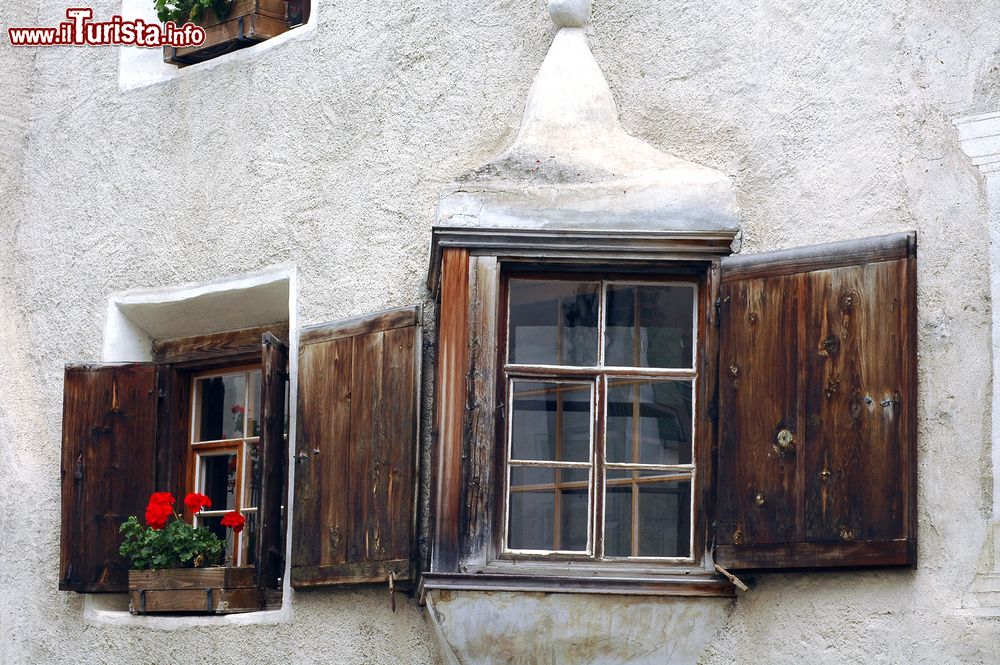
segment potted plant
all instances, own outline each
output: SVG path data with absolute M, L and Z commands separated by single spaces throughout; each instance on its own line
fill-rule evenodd
M 119 552 L 131 562 L 129 577 L 130 611 L 134 614 L 173 612 L 220 614 L 253 611 L 261 608 L 261 595 L 255 584 L 253 567 L 226 566 L 225 555 L 228 540 L 241 531 L 246 519 L 236 510 L 224 515 L 221 524 L 227 528 L 227 541 L 223 541 L 207 528 L 194 526 L 184 521 L 174 508 L 175 498 L 170 492 L 156 492 L 151 496 L 145 512 L 145 525 L 141 524 L 136 516 L 129 517 L 120 528 L 123 538 Z M 192 516 L 212 505 L 209 497 L 199 493 L 188 493 L 183 501 Z
M 300 23 L 299 10 L 291 11 L 302 4 L 297 0 L 289 4 L 284 0 L 154 0 L 158 18 L 165 23 L 171 21 L 179 26 L 190 21 L 205 29 L 205 41 L 200 45 L 179 48 L 164 46 L 163 61 L 181 66 L 201 62 L 275 36 L 288 30 L 289 26 Z

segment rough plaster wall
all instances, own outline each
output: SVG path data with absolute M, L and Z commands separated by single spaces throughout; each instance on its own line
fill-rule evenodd
M 112 48 L 14 50 L 0 37 L 0 323 L 0 662 L 172 660 L 380 663 L 435 662 L 431 632 L 411 603 L 390 614 L 382 590 L 297 594 L 292 624 L 163 632 L 85 624 L 80 596 L 56 592 L 62 362 L 98 358 L 108 295 L 129 288 L 210 279 L 290 260 L 298 265 L 303 325 L 422 299 L 430 227 L 439 185 L 494 155 L 514 134 L 529 85 L 552 36 L 541 0 L 450 1 L 431 3 L 320 0 L 316 31 L 253 58 L 191 71 L 175 80 L 122 94 L 118 90 L 118 53 Z M 920 566 L 917 571 L 768 575 L 723 617 L 699 660 L 704 663 L 771 662 L 977 663 L 995 661 L 1000 621 L 955 616 L 960 594 L 971 581 L 988 518 L 989 312 L 984 201 L 976 175 L 962 156 L 949 118 L 1000 106 L 999 3 L 928 0 L 890 3 L 758 1 L 597 0 L 592 41 L 631 132 L 675 153 L 734 175 L 743 212 L 745 252 L 916 228 L 920 235 Z M 55 24 L 67 5 L 60 0 L 3 0 L 0 25 Z M 557 604 L 578 603 L 610 612 L 608 604 L 577 596 Z M 109 16 L 121 5 L 105 0 L 94 3 L 96 16 Z

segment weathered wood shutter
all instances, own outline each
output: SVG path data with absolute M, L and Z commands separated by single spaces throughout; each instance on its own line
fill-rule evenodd
M 385 581 L 391 572 L 398 579 L 411 579 L 414 538 L 421 345 L 420 310 L 416 305 L 302 330 L 299 353 L 291 585 L 301 587 Z
M 261 396 L 263 428 L 261 442 L 261 496 L 259 508 L 259 529 L 256 547 L 256 581 L 260 588 L 278 588 L 278 580 L 283 575 L 285 540 L 282 525 L 282 508 L 285 503 L 287 450 L 285 436 L 285 416 L 288 357 L 288 348 L 272 334 L 264 333 L 262 340 L 262 373 Z
M 717 563 L 732 568 L 824 567 L 916 564 L 916 234 L 898 235 L 726 259 L 722 262 L 720 295 L 719 436 L 715 537 Z
M 154 488 L 156 464 L 157 381 L 155 364 L 147 363 L 68 366 L 65 371 L 61 482 L 62 486 L 62 517 L 59 589 L 81 592 L 126 592 L 128 588 L 128 565 L 118 553 L 121 540 L 118 527 L 132 514 L 143 518 L 146 503 Z

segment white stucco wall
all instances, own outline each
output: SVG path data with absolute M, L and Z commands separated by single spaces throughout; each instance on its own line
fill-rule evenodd
M 515 134 L 527 90 L 553 33 L 542 0 L 338 2 L 319 0 L 315 31 L 270 49 L 125 93 L 120 90 L 117 48 L 12 49 L 0 36 L 0 530 L 0 662 L 194 661 L 231 662 L 434 663 L 438 653 L 431 628 L 411 601 L 390 613 L 382 589 L 295 593 L 290 621 L 269 625 L 200 627 L 171 631 L 87 622 L 81 596 L 57 591 L 62 364 L 100 358 L 109 296 L 132 289 L 204 281 L 283 263 L 297 266 L 299 321 L 309 324 L 422 300 L 430 228 L 440 185 L 498 152 Z M 1000 2 L 916 0 L 907 3 L 754 1 L 596 0 L 591 43 L 619 104 L 626 129 L 660 147 L 733 176 L 742 212 L 744 252 L 913 229 L 919 232 L 920 432 L 920 564 L 917 570 L 760 576 L 753 591 L 732 604 L 697 606 L 711 630 L 697 630 L 701 663 L 990 663 L 999 660 L 1000 619 L 962 615 L 958 609 L 975 573 L 990 517 L 990 310 L 986 199 L 977 173 L 963 154 L 950 118 L 1000 108 Z M 596 626 L 613 613 L 683 622 L 687 601 L 590 600 L 579 596 L 529 601 L 543 617 L 590 610 Z M 0 26 L 57 23 L 67 4 L 54 0 L 3 0 Z M 444 625 L 477 602 L 475 597 L 437 605 Z M 578 662 L 562 652 L 535 650 L 526 662 Z M 93 5 L 100 18 L 119 11 L 120 0 L 101 0 Z M 547 636 L 523 636 L 524 649 Z M 475 643 L 457 652 L 475 658 Z

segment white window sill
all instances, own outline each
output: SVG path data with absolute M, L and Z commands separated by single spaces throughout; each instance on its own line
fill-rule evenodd
M 93 625 L 139 627 L 167 632 L 195 628 L 217 626 L 280 624 L 290 622 L 292 617 L 290 588 L 284 588 L 282 596 L 282 609 L 213 616 L 203 615 L 133 615 L 128 610 L 128 594 L 85 594 L 83 619 Z

